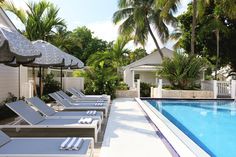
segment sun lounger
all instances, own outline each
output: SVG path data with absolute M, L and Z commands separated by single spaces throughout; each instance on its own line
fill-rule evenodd
M 65 149 L 61 149 L 61 145 L 65 143 L 65 139 L 66 140 L 70 143 L 71 139 L 63 137 L 64 138 L 35 138 L 37 137 L 31 138 L 11 138 L 4 133 L 5 132 L 0 131 L 0 157 L 40 157 L 73 157 L 92 157 L 94 152 L 94 142 L 92 138 L 77 138 L 70 148 L 73 148 L 74 150 Z M 75 145 L 79 149 L 77 150 L 74 149 Z M 69 146 L 68 142 L 65 146 Z M 80 143 L 80 145 L 76 145 L 76 143 Z
M 105 106 L 109 107 L 109 103 L 108 102 L 103 100 L 91 101 L 80 101 L 80 100 L 78 101 L 74 99 L 73 99 L 64 92 L 62 91 L 57 91 L 59 92 L 54 92 L 62 98 L 68 100 L 71 104 L 72 105 L 82 105 L 93 104 L 99 106 Z
M 66 90 L 78 99 L 79 98 L 81 98 L 85 100 L 89 100 L 87 101 L 91 100 L 95 101 L 100 100 L 108 101 L 109 103 L 109 99 L 107 95 L 84 95 L 81 91 L 76 89 L 77 88 L 70 88 Z
M 101 99 L 94 100 L 90 100 L 86 98 L 79 98 L 77 97 L 73 99 L 73 98 L 68 95 L 64 92 L 62 91 L 57 91 L 59 92 L 55 92 L 62 97 L 64 99 L 66 99 L 73 104 L 78 104 L 76 103 L 83 104 L 87 104 L 87 103 L 91 104 L 102 103 L 102 104 L 107 106 L 109 105 L 107 100 Z
M 97 103 L 72 103 L 68 101 L 70 100 L 65 99 L 59 95 L 55 92 L 56 93 L 52 93 L 48 95 L 53 98 L 58 104 L 62 105 L 64 110 L 67 111 L 82 111 L 91 110 L 102 111 L 104 115 L 104 117 L 107 117 L 108 111 L 108 106 L 102 104 L 98 105 L 95 104 Z
M 80 118 L 76 119 L 48 119 L 42 116 L 32 108 L 25 102 L 21 100 L 16 102 L 6 104 L 9 108 L 19 115 L 24 121 L 28 123 L 28 125 L 8 125 L 10 126 L 4 125 L 0 126 L 0 128 L 9 129 L 8 132 L 9 134 L 13 133 L 13 136 L 26 136 L 31 137 L 36 136 L 43 137 L 47 136 L 48 137 L 77 136 L 86 137 L 92 137 L 96 140 L 94 141 L 97 142 L 97 135 L 100 129 L 101 129 L 101 125 L 98 120 L 94 119 L 92 119 L 91 123 L 82 123 L 84 124 L 79 123 Z M 16 133 L 14 132 L 13 132 L 12 128 L 18 130 L 20 127 L 20 131 Z
M 54 118 L 59 119 L 57 118 L 67 119 L 71 119 L 78 118 L 76 119 L 83 117 L 92 117 L 99 120 L 101 124 L 103 120 L 103 112 L 99 111 L 92 110 L 84 111 L 77 111 L 73 112 L 71 111 L 65 112 L 67 111 L 62 111 L 56 112 L 53 108 L 49 107 L 46 103 L 37 97 L 34 97 L 26 99 L 27 102 L 35 106 L 39 111 L 41 113 L 47 117 L 48 118 Z

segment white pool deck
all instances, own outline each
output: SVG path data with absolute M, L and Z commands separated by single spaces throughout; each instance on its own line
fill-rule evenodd
M 134 99 L 121 98 L 113 101 L 111 108 L 110 114 L 101 149 L 100 153 L 100 157 L 159 157 L 157 156 L 164 157 L 170 157 L 172 156 L 159 137 L 156 133 L 154 129 L 145 117 L 145 113 L 142 110 L 139 105 Z

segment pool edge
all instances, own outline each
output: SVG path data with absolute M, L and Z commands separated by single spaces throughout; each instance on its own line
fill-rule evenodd
M 191 157 L 210 157 L 210 155 L 206 152 L 194 142 L 186 135 L 171 122 L 158 111 L 152 106 L 148 103 L 144 103 L 144 101 L 138 98 L 135 98 L 136 102 L 138 103 L 145 113 L 150 119 L 153 124 L 162 134 L 171 146 L 176 151 L 179 156 L 184 157 L 182 156 Z

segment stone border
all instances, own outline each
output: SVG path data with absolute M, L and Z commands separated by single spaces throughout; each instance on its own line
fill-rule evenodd
M 214 97 L 214 93 L 213 91 L 209 91 L 195 90 L 168 90 L 162 89 L 162 97 L 165 98 L 180 98 L 184 99 L 188 98 L 205 99 L 213 99 Z

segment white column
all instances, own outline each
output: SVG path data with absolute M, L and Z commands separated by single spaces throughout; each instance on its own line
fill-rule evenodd
M 134 70 L 131 71 L 132 75 L 132 87 L 135 88 L 135 84 L 134 79 L 135 77 Z
M 232 80 L 231 83 L 231 97 L 232 99 L 236 99 L 236 80 Z
M 137 82 L 137 86 L 138 98 L 140 98 L 140 79 L 138 79 Z
M 159 81 L 157 91 L 157 96 L 158 98 L 162 98 L 162 79 L 159 79 Z
M 155 82 L 156 80 L 156 87 L 158 87 L 158 82 L 159 80 L 156 76 Z
M 217 80 L 213 80 L 213 87 L 214 99 L 216 99 L 218 94 Z
M 33 85 L 34 81 L 33 80 L 29 80 L 28 82 L 29 84 L 28 88 L 29 86 L 29 90 L 27 91 L 29 91 L 28 96 L 30 98 L 34 96 L 33 93 L 34 92 Z
M 154 89 L 152 86 L 151 88 L 150 91 L 151 89 L 150 96 L 152 99 L 154 94 L 153 92 L 155 91 L 153 91 Z
M 203 70 L 202 73 L 202 81 L 205 81 L 205 70 Z

